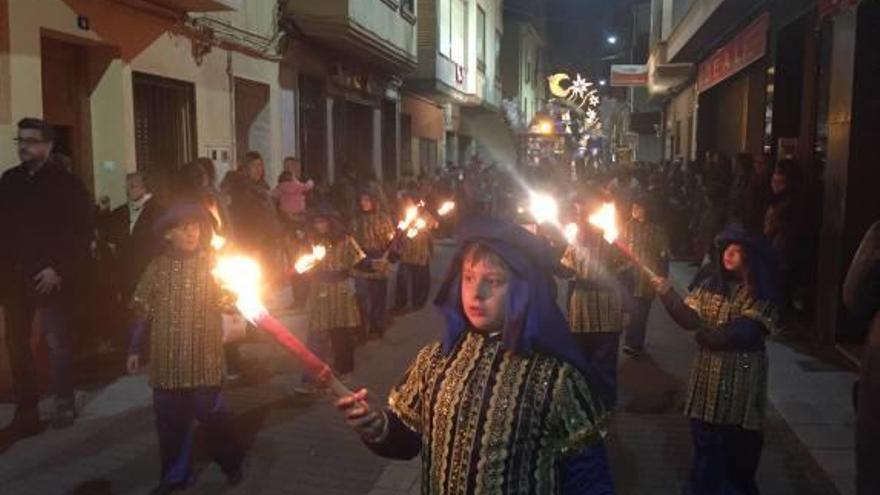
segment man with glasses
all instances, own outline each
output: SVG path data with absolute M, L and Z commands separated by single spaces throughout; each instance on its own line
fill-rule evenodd
M 12 371 L 13 387 L 17 406 L 13 420 L 2 432 L 3 440 L 13 440 L 40 433 L 41 427 L 38 411 L 39 391 L 31 343 L 31 329 L 35 322 L 46 339 L 51 364 L 52 392 L 55 397 L 55 415 L 51 422 L 54 427 L 63 428 L 72 424 L 76 415 L 70 369 L 70 343 L 67 316 L 88 256 L 90 201 L 89 193 L 78 179 L 52 158 L 54 131 L 44 120 L 26 117 L 19 122 L 16 142 L 21 164 L 5 172 L 0 179 L 0 304 L 4 308 L 6 339 Z

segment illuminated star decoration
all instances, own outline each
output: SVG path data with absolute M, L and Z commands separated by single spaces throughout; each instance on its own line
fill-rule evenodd
M 575 79 L 572 83 L 571 90 L 571 95 L 572 99 L 577 98 L 584 98 L 588 95 L 589 88 L 593 84 L 585 79 L 579 74 L 577 74 Z

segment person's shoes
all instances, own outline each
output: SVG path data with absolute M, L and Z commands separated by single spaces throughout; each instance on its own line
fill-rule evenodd
M 64 429 L 72 426 L 77 416 L 77 415 L 74 403 L 72 399 L 56 399 L 56 410 L 51 422 L 52 427 L 56 429 Z
M 637 349 L 633 347 L 625 345 L 624 345 L 622 351 L 623 349 L 623 353 L 631 357 L 637 357 L 642 353 L 641 349 Z

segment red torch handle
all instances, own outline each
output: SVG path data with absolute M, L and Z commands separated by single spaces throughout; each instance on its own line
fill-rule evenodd
M 256 322 L 258 326 L 270 334 L 278 343 L 292 354 L 300 361 L 307 372 L 314 376 L 319 383 L 328 387 L 335 396 L 339 398 L 350 396 L 352 392 L 335 376 L 329 366 L 320 359 L 310 350 L 279 321 L 269 314 L 264 314 L 258 318 Z
M 630 250 L 628 246 L 616 239 L 613 244 L 619 249 L 637 266 L 646 273 L 649 277 L 656 278 L 659 276 L 656 273 L 646 265 Z

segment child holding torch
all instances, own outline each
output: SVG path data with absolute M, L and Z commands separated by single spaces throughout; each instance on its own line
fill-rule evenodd
M 352 235 L 367 255 L 372 270 L 357 272 L 356 284 L 361 317 L 367 336 L 373 338 L 381 338 L 386 328 L 386 300 L 388 273 L 388 265 L 385 256 L 385 251 L 395 232 L 393 221 L 387 213 L 380 211 L 377 192 L 366 189 L 360 193 L 359 201 L 360 213 L 353 222 Z
M 717 256 L 712 261 L 712 273 L 682 300 L 666 279 L 655 277 L 652 282 L 669 313 L 682 328 L 693 331 L 698 350 L 692 365 L 683 413 L 690 418 L 694 452 L 694 458 L 688 493 L 758 493 L 755 477 L 763 445 L 762 425 L 767 406 L 768 363 L 765 348 L 765 338 L 778 330 L 778 296 L 773 278 L 772 255 L 762 241 L 753 239 L 741 228 L 729 227 L 716 238 Z
M 305 275 L 310 284 L 307 306 L 309 327 L 308 345 L 320 358 L 325 359 L 332 353 L 334 368 L 343 383 L 349 381 L 354 368 L 354 337 L 361 323 L 352 277 L 354 270 L 366 268 L 363 262 L 366 256 L 356 241 L 345 232 L 339 213 L 330 207 L 321 205 L 310 211 L 310 243 L 314 246 L 322 246 L 327 250 L 324 258 L 316 263 Z M 309 376 L 305 375 L 299 393 L 313 393 L 316 387 Z
M 243 477 L 241 467 L 243 454 L 234 439 L 222 405 L 221 392 L 223 361 L 221 318 L 223 291 L 213 278 L 214 254 L 201 240 L 208 213 L 197 203 L 185 202 L 173 205 L 155 224 L 154 231 L 168 241 L 165 251 L 148 265 L 133 294 L 132 306 L 139 318 L 131 331 L 131 341 L 127 366 L 129 373 L 136 373 L 140 367 L 143 344 L 148 325 L 151 363 L 150 378 L 161 459 L 161 482 L 153 493 L 159 494 L 184 489 L 192 483 L 190 463 L 193 430 L 192 423 L 197 419 L 205 429 L 213 457 L 233 485 L 241 483 Z
M 447 321 L 440 341 L 423 348 L 398 385 L 393 388 L 384 410 L 370 407 L 365 389 L 336 402 L 367 446 L 377 454 L 394 459 L 410 459 L 422 453 L 422 492 L 436 495 L 456 493 L 550 493 L 594 495 L 614 493 L 603 440 L 607 417 L 601 398 L 607 390 L 584 355 L 579 352 L 556 302 L 556 286 L 552 276 L 559 263 L 546 255 L 548 244 L 515 224 L 483 218 L 464 225 L 459 233 L 460 246 L 435 302 Z

